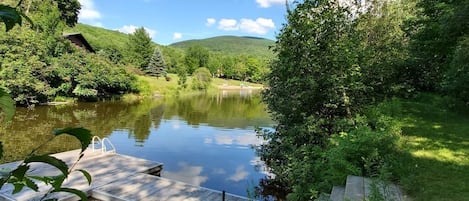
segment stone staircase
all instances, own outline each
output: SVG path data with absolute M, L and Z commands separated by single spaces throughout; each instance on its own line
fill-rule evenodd
M 403 193 L 403 192 L 398 186 L 394 184 L 390 184 L 378 181 L 374 181 L 368 178 L 361 177 L 357 176 L 353 176 L 349 175 L 347 178 L 346 187 L 334 186 L 331 192 L 329 199 L 331 201 L 372 201 L 376 200 L 393 201 L 411 201 L 411 199 Z M 379 196 L 379 199 L 373 199 L 374 196 Z

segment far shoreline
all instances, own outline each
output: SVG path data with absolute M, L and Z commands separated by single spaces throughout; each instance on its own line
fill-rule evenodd
M 264 88 L 265 87 L 261 87 L 245 86 L 228 85 L 222 85 L 218 86 L 218 89 L 223 90 L 260 90 Z

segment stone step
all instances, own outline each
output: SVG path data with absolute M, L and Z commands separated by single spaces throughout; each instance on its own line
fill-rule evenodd
M 344 195 L 344 199 L 351 201 L 361 201 L 365 200 L 365 191 L 364 178 L 362 177 L 349 175 L 347 177 Z
M 332 189 L 330 199 L 332 201 L 343 201 L 344 199 L 345 187 L 338 186 L 334 186 Z
M 403 193 L 403 191 L 397 185 L 380 181 L 375 181 L 371 179 L 362 177 L 349 175 L 347 178 L 345 189 L 343 189 L 343 195 L 342 199 L 334 197 L 334 191 L 338 191 L 337 195 L 339 195 L 342 187 L 333 187 L 331 197 L 331 201 L 341 201 L 345 200 L 350 201 L 362 201 L 369 200 L 373 196 L 373 192 L 378 192 L 385 201 L 411 201 L 411 199 Z

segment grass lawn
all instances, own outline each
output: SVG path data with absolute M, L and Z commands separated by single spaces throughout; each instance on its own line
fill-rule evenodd
M 469 117 L 468 108 L 461 109 L 457 111 L 448 109 L 448 104 L 444 99 L 431 95 L 423 95 L 417 99 L 403 101 L 402 105 L 404 109 L 401 118 L 403 125 L 403 147 L 404 153 L 402 158 L 402 166 L 400 178 L 401 184 L 415 201 L 458 201 L 469 200 Z

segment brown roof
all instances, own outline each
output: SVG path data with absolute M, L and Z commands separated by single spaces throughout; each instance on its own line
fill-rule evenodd
M 71 33 L 69 34 L 64 34 L 63 36 L 68 39 L 73 43 L 77 45 L 78 46 L 85 48 L 86 50 L 90 52 L 95 53 L 94 49 L 91 46 L 84 37 L 81 33 Z

